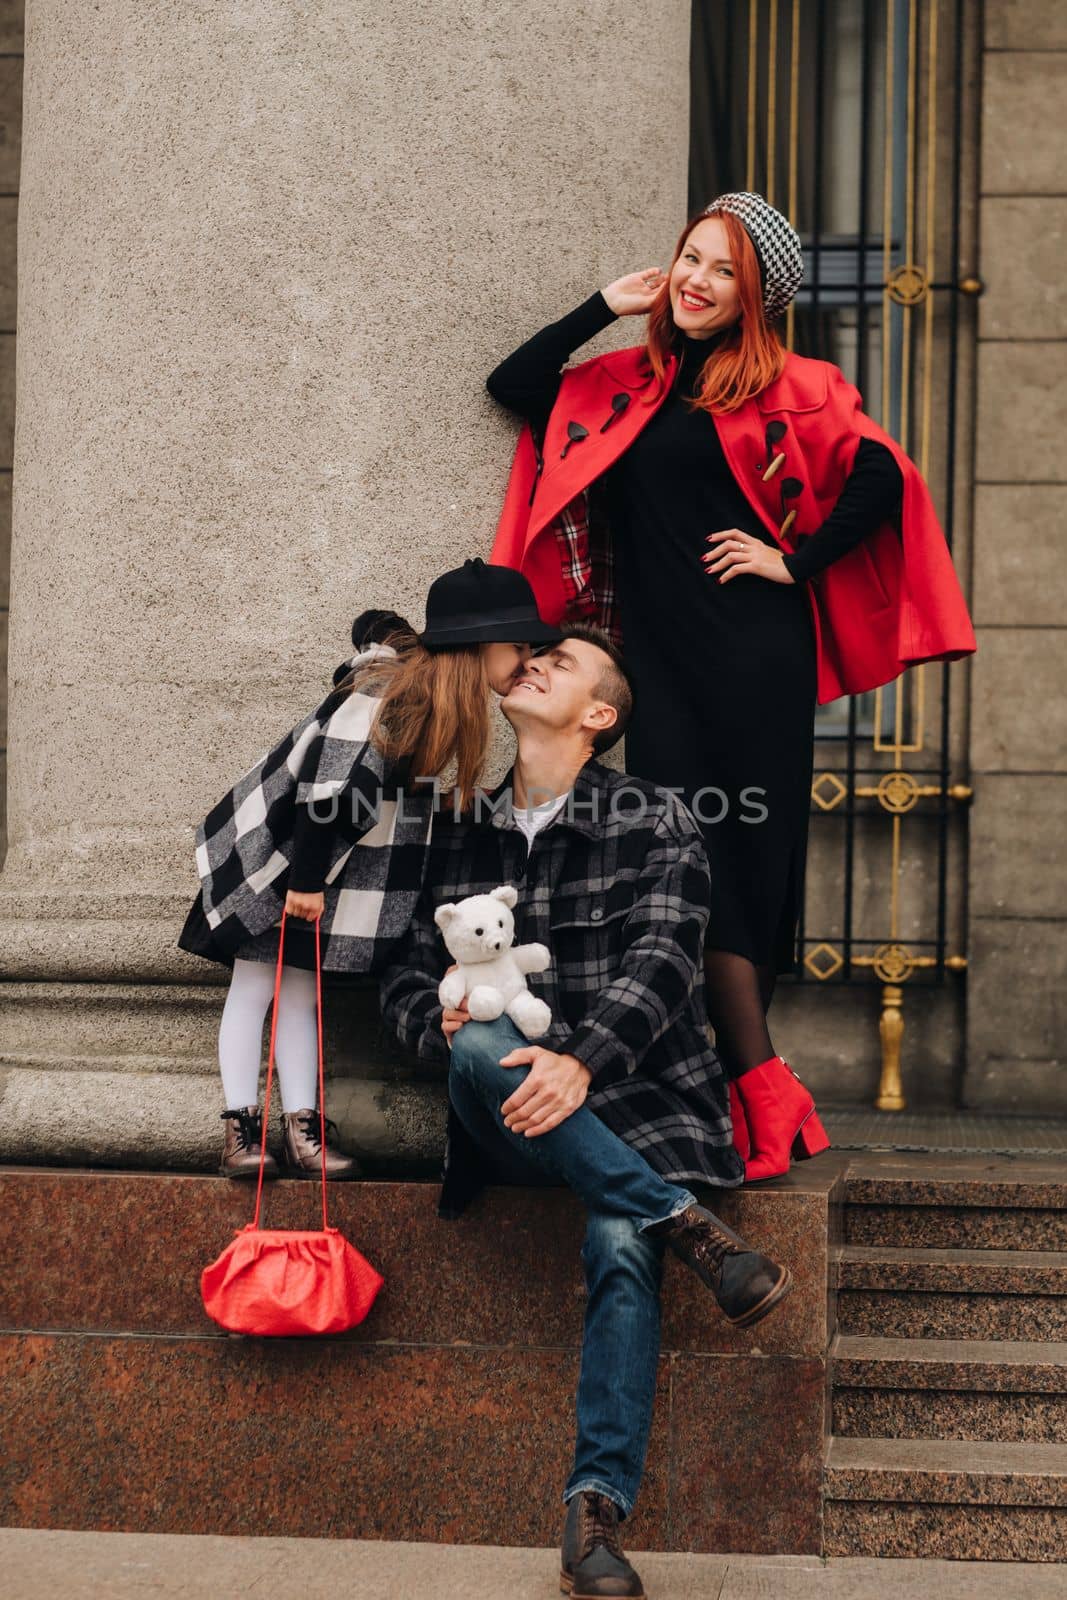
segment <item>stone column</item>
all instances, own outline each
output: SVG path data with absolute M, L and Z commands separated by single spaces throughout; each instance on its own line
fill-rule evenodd
M 23 22 L 21 0 L 0 0 L 0 860 L 4 850 L 6 795 L 6 661 L 7 649 L 15 362 L 16 293 L 16 233 L 20 155 Z
M 1067 297 L 1062 266 L 1067 240 L 1067 185 L 1062 158 L 1062 104 L 1067 93 L 1067 14 L 1050 0 L 989 0 L 985 8 L 981 228 L 981 271 L 987 288 L 981 302 L 976 479 L 975 607 L 979 646 L 973 681 L 972 738 L 975 802 L 971 845 L 967 1105 L 1031 1111 L 1067 1112 L 1067 1081 L 1063 1053 L 1067 1014 L 1063 975 L 1067 961 L 1067 912 L 1062 895 L 1062 864 L 1067 852 L 1067 635 L 1062 531 L 1067 480 Z
M 314 703 L 346 649 L 351 618 L 363 605 L 395 604 L 419 623 L 425 586 L 435 573 L 489 547 L 515 431 L 484 391 L 484 374 L 516 342 L 618 274 L 668 257 L 686 202 L 689 5 L 539 0 L 512 9 L 456 0 L 404 11 L 363 0 L 325 0 L 313 7 L 243 0 L 201 9 L 157 0 L 117 0 L 102 10 L 29 0 L 27 12 L 10 663 L 9 852 L 0 884 L 0 1154 L 18 1159 L 209 1163 L 215 1159 L 220 1101 L 213 1049 L 224 973 L 181 956 L 173 943 L 194 890 L 193 825 L 260 752 Z M 437 1155 L 439 1123 L 375 1029 L 372 996 L 333 1032 L 342 1126 L 381 1155 Z M 591 349 L 634 342 L 623 323 Z

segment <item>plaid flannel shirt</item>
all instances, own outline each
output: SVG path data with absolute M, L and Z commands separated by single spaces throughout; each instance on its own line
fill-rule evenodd
M 442 1031 L 438 984 L 451 960 L 433 920 L 435 906 L 511 882 L 520 890 L 515 913 L 517 943 L 542 942 L 552 952 L 549 971 L 528 977 L 530 990 L 548 1002 L 554 1018 L 543 1046 L 579 1058 L 593 1073 L 586 1104 L 669 1180 L 732 1187 L 743 1182 L 744 1167 L 733 1145 L 726 1077 L 708 1036 L 703 994 L 702 948 L 710 894 L 709 867 L 699 830 L 687 809 L 670 793 L 590 761 L 582 770 L 562 814 L 535 836 L 531 849 L 502 808 L 469 821 L 436 818 L 422 895 L 409 930 L 381 977 L 383 1018 L 421 1059 L 447 1068 L 450 1053 Z M 457 1217 L 486 1181 L 480 1151 L 450 1107 L 438 1213 Z M 511 774 L 490 799 L 498 802 L 510 795 Z

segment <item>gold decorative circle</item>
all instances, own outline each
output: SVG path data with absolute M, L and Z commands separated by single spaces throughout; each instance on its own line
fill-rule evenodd
M 904 945 L 890 943 L 879 946 L 875 951 L 872 958 L 872 969 L 880 981 L 890 984 L 898 984 L 907 981 L 914 971 L 914 958 Z
M 926 298 L 928 291 L 928 279 L 922 269 L 914 264 L 906 263 L 895 269 L 890 275 L 886 285 L 887 292 L 892 300 L 901 305 L 914 305 L 920 303 Z
M 883 775 L 876 788 L 877 799 L 884 809 L 895 814 L 902 814 L 913 808 L 919 797 L 919 789 L 913 778 L 904 771 L 896 770 Z

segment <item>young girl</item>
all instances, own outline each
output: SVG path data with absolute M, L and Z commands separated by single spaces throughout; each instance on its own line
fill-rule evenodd
M 290 1175 L 315 1177 L 320 1170 L 314 922 L 319 921 L 323 972 L 374 973 L 408 925 L 421 889 L 431 829 L 435 780 L 454 766 L 458 804 L 469 806 L 489 742 L 489 690 L 505 696 L 535 645 L 557 641 L 560 633 L 541 622 L 529 583 L 519 573 L 475 559 L 435 580 L 427 594 L 427 629 L 419 636 L 396 612 L 364 612 L 352 627 L 356 656 L 338 672 L 328 697 L 240 779 L 197 829 L 197 865 L 202 884 L 178 942 L 181 948 L 234 969 L 218 1035 L 226 1130 L 220 1171 L 231 1178 L 256 1174 L 264 1140 L 259 1095 L 262 1029 L 273 998 L 281 911 L 288 916 L 275 1041 L 284 1129 L 283 1166 Z M 327 1119 L 326 1171 L 333 1178 L 352 1176 L 355 1164 L 337 1148 Z M 275 1175 L 279 1166 L 268 1152 L 264 1170 Z

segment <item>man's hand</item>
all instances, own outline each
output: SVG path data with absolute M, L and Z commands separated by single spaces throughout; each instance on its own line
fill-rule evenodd
M 453 1036 L 458 1029 L 471 1019 L 466 999 L 465 998 L 459 1008 L 444 1008 L 442 1019 L 442 1031 L 449 1049 L 451 1050 Z M 457 964 L 453 963 L 447 970 L 446 976 L 457 969 Z
M 466 1000 L 464 1000 L 461 1007 L 457 1009 L 444 1008 L 442 1018 L 442 1030 L 449 1048 L 451 1050 L 453 1036 L 458 1029 L 471 1020 Z
M 322 915 L 325 907 L 325 897 L 323 892 L 312 894 L 289 890 L 286 897 L 285 910 L 287 915 L 302 920 L 315 921 Z
M 536 1045 L 518 1048 L 500 1060 L 501 1067 L 531 1066 L 528 1075 L 501 1107 L 507 1128 L 530 1137 L 551 1130 L 582 1105 L 586 1098 L 592 1072 L 575 1057 L 556 1053 Z

